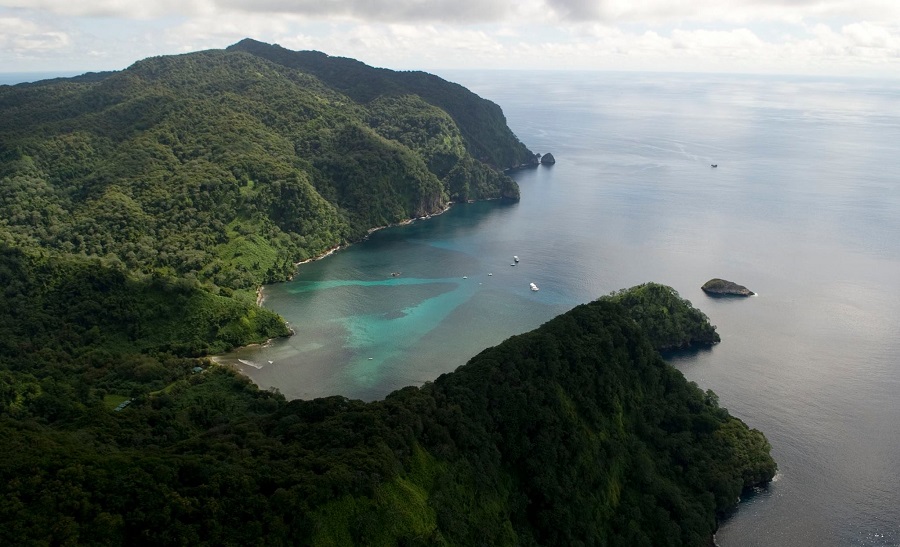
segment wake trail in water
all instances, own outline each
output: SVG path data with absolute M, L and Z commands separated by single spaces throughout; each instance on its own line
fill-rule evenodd
M 257 369 L 261 369 L 262 365 L 257 364 L 248 360 L 242 359 L 238 359 L 239 362 L 243 364 Z

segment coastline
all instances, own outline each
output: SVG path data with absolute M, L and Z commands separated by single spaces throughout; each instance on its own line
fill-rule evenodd
M 374 227 L 367 230 L 366 236 L 358 241 L 364 241 L 373 233 L 380 230 L 392 227 L 408 225 L 418 220 L 426 220 L 430 218 L 444 213 L 450 209 L 454 203 L 451 201 L 439 211 L 426 216 L 406 219 L 397 223 Z M 323 259 L 344 248 L 354 244 L 348 243 L 343 245 L 336 245 L 328 249 L 320 254 L 304 260 L 294 263 L 294 267 L 297 268 L 302 265 Z M 256 306 L 261 308 L 265 300 L 264 289 L 265 285 L 259 285 L 256 290 Z M 293 278 L 296 272 L 289 279 Z
M 341 249 L 344 246 L 340 245 L 337 245 L 328 249 L 319 255 L 294 263 L 294 266 L 297 267 L 303 264 L 309 263 L 326 257 Z
M 426 220 L 430 218 L 445 213 L 456 203 L 451 201 L 438 212 L 419 217 L 406 219 L 397 223 L 376 227 L 368 229 L 366 236 L 359 240 L 351 243 L 347 243 L 343 245 L 336 245 L 313 257 L 294 263 L 295 268 L 327 257 L 344 248 L 365 240 L 373 233 L 379 230 L 392 227 L 408 225 L 418 220 Z M 220 357 L 225 353 L 207 355 L 206 357 L 212 363 L 216 365 L 229 367 L 246 377 L 252 379 L 249 375 L 236 364 L 223 362 Z M 256 303 L 257 307 L 262 307 L 265 301 L 264 285 L 259 285 L 256 290 Z M 273 338 L 261 343 L 251 343 L 237 348 L 233 348 L 230 352 L 242 348 L 257 346 L 262 346 L 270 343 L 275 339 Z M 288 324 L 288 328 L 291 333 L 287 336 L 293 336 L 294 331 Z M 293 278 L 296 272 L 289 279 Z
M 428 214 L 425 216 L 410 218 L 396 223 L 374 227 L 367 230 L 367 235 L 360 241 L 364 241 L 368 236 L 377 231 L 392 227 L 408 225 L 418 220 L 427 220 L 432 217 L 440 215 L 448 211 L 455 202 L 450 201 L 439 212 Z

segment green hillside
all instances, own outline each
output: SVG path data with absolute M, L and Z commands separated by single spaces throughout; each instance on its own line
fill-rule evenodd
M 510 131 L 499 106 L 481 98 L 459 84 L 448 82 L 434 75 L 419 71 L 398 72 L 386 69 L 371 67 L 353 59 L 334 57 L 315 51 L 292 51 L 250 39 L 246 39 L 228 48 L 229 51 L 245 51 L 285 66 L 292 67 L 316 76 L 328 85 L 362 103 L 366 104 L 386 96 L 415 95 L 448 113 L 458 126 L 465 141 L 467 149 L 474 158 L 499 168 L 508 168 L 535 163 L 534 155 Z

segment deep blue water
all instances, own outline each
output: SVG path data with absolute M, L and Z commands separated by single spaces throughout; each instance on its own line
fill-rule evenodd
M 226 360 L 244 359 L 243 370 L 263 387 L 276 387 L 287 396 L 305 398 L 335 394 L 371 400 L 408 384 L 420 384 L 456 368 L 477 352 L 610 291 L 651 280 L 671 285 L 708 314 L 723 338 L 714 349 L 670 360 L 690 379 L 717 392 L 724 407 L 767 435 L 781 471 L 773 484 L 743 502 L 716 535 L 721 546 L 900 545 L 900 188 L 900 89 L 896 82 L 775 77 L 591 73 L 450 72 L 442 75 L 501 105 L 514 132 L 535 152 L 553 152 L 557 165 L 516 172 L 523 196 L 518 204 L 491 202 L 456 206 L 441 216 L 374 233 L 368 241 L 299 268 L 294 282 L 265 287 L 266 305 L 286 317 L 298 334 L 265 347 L 244 349 Z M 760 294 L 740 301 L 707 298 L 698 287 L 710 277 L 731 278 Z

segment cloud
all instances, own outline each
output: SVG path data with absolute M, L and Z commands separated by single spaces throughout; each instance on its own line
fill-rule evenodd
M 36 22 L 16 17 L 0 17 L 0 52 L 22 58 L 48 54 L 62 50 L 70 46 L 71 41 L 68 34 L 57 29 L 40 26 Z
M 847 25 L 842 28 L 841 35 L 855 47 L 892 51 L 896 54 L 900 51 L 900 36 L 884 27 L 867 22 L 860 22 Z
M 86 17 L 100 17 L 134 19 L 147 19 L 175 14 L 186 15 L 193 15 L 214 10 L 216 6 L 216 0 L 147 0 L 136 2 L 129 0 L 0 0 L 0 7 L 5 8 L 25 10 L 63 16 Z
M 749 29 L 743 28 L 724 31 L 699 30 L 689 31 L 676 30 L 671 33 L 671 44 L 674 49 L 697 51 L 707 54 L 714 51 L 721 55 L 751 55 L 759 53 L 761 49 L 769 46 Z
M 217 4 L 224 8 L 240 11 L 290 13 L 311 17 L 335 17 L 370 22 L 417 22 L 426 21 L 452 23 L 494 22 L 514 16 L 518 11 L 518 3 L 514 0 L 315 0 L 257 0 L 250 2 L 246 0 L 218 0 Z
M 886 23 L 900 21 L 900 2 L 893 0 L 143 0 L 139 2 L 128 0 L 0 0 L 0 7 L 34 10 L 68 16 L 143 19 L 176 15 L 185 17 L 233 12 L 247 14 L 291 14 L 309 19 L 352 21 L 364 23 L 415 23 L 426 22 L 460 24 L 511 23 L 532 20 L 552 22 L 600 22 L 604 23 L 681 24 L 693 22 L 723 21 L 740 24 L 771 21 L 794 23 L 813 20 L 823 21 L 840 19 L 863 20 Z
M 60 15 L 86 17 L 114 17 L 138 19 L 176 15 L 184 16 L 207 15 L 224 12 L 282 14 L 292 14 L 308 18 L 387 22 L 418 22 L 422 21 L 461 22 L 491 22 L 500 20 L 506 17 L 513 18 L 521 11 L 522 2 L 514 0 L 145 0 L 139 3 L 128 0 L 0 0 L 0 7 L 39 10 Z
M 578 21 L 591 20 L 608 19 L 609 1 L 583 0 L 546 0 L 548 8 L 553 12 L 561 19 Z
M 810 37 L 792 42 L 792 53 L 796 56 L 804 56 L 812 60 L 820 62 L 825 61 L 851 63 L 856 63 L 861 66 L 880 64 L 887 66 L 900 64 L 900 35 L 891 28 L 867 22 L 846 24 L 838 32 L 825 25 L 817 25 L 810 29 Z
M 766 22 L 798 23 L 805 20 L 829 20 L 847 18 L 858 20 L 893 22 L 900 20 L 900 3 L 893 0 L 543 0 L 548 8 L 561 20 L 583 22 L 663 24 L 717 21 L 735 23 Z
M 334 22 L 328 25 L 311 26 L 303 24 L 304 18 L 287 14 L 276 19 L 260 14 L 221 14 L 213 16 L 194 18 L 165 32 L 163 39 L 169 44 L 187 44 L 183 51 L 222 47 L 248 36 L 295 50 L 319 50 L 335 56 L 351 57 L 373 65 L 395 68 L 420 69 L 439 66 L 484 66 L 492 62 L 500 66 L 504 61 L 504 42 L 517 36 L 507 28 L 496 34 L 470 28 L 426 23 L 420 24 L 398 24 Z M 185 43 L 184 36 L 190 37 Z
M 766 72 L 848 74 L 900 73 L 900 37 L 891 27 L 867 22 L 849 24 L 837 29 L 821 24 L 797 29 L 794 33 L 763 37 L 759 31 L 746 27 L 721 30 L 706 29 L 636 30 L 628 31 L 619 26 L 592 23 L 579 26 L 576 39 L 569 42 L 559 40 L 548 42 L 531 41 L 517 45 L 518 52 L 508 55 L 513 59 L 523 55 L 535 59 L 554 60 L 557 68 L 685 71 Z
M 900 71 L 900 2 L 891 0 L 456 0 L 143 0 L 0 0 L 0 60 L 8 64 L 27 55 L 68 67 L 75 63 L 90 70 L 121 68 L 147 56 L 225 47 L 247 36 L 293 49 L 317 49 L 333 55 L 352 57 L 373 65 L 401 69 L 486 68 L 539 68 L 826 73 L 838 74 L 862 70 L 872 74 Z

